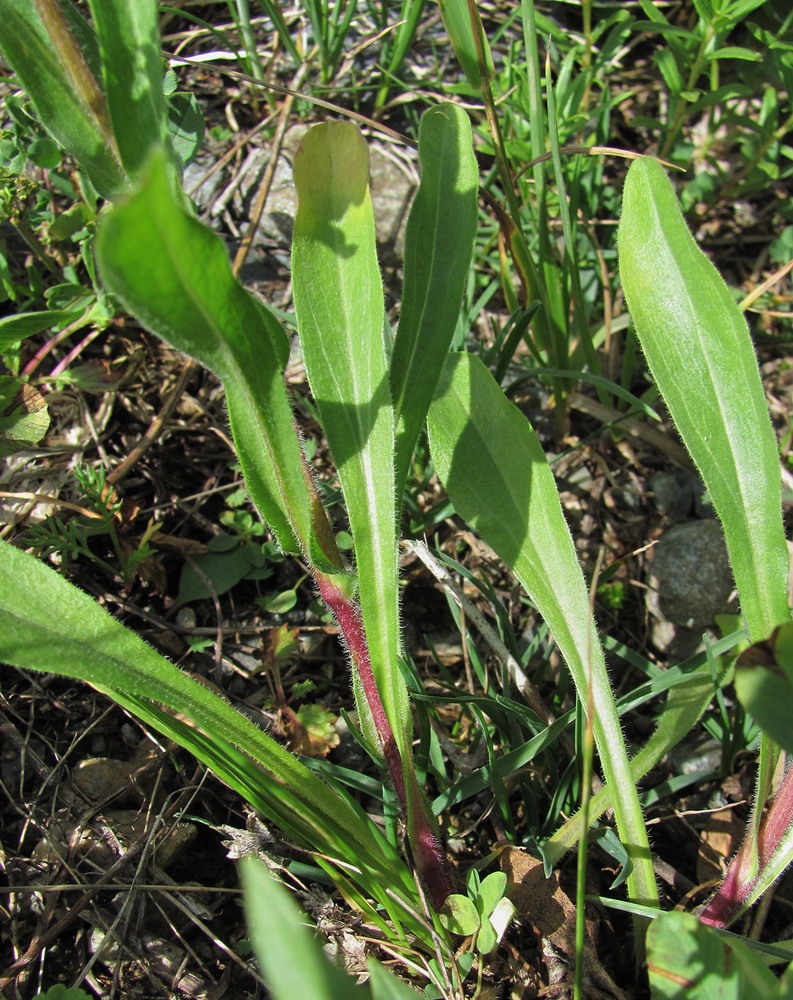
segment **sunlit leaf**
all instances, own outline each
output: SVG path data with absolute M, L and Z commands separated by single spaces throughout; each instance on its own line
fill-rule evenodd
M 152 160 L 149 173 L 137 192 L 102 218 L 97 239 L 97 255 L 103 281 L 141 322 L 172 345 L 200 360 L 224 380 L 232 432 L 250 495 L 284 550 L 296 553 L 307 550 L 310 544 L 310 516 L 308 495 L 297 434 L 283 376 L 289 352 L 288 341 L 276 318 L 235 280 L 221 239 L 187 213 L 171 190 L 165 159 L 160 156 Z
M 635 867 L 627 882 L 633 899 L 647 904 L 658 900 L 646 831 L 619 724 L 615 703 L 583 576 L 561 506 L 554 478 L 538 439 L 526 418 L 505 396 L 483 363 L 471 354 L 451 354 L 447 360 L 429 414 L 430 447 L 435 467 L 456 509 L 513 570 L 548 625 L 572 675 L 582 703 L 586 705 L 591 684 L 594 734 L 607 784 L 611 786 L 619 834 Z
M 330 121 L 309 129 L 295 158 L 294 176 L 298 197 L 292 252 L 292 277 L 296 316 L 308 377 L 344 493 L 355 550 L 361 609 L 375 680 L 402 755 L 408 753 L 410 725 L 406 688 L 398 667 L 397 529 L 394 472 L 394 418 L 383 333 L 384 307 L 382 283 L 376 252 L 374 220 L 368 183 L 369 159 L 367 146 L 356 125 Z
M 703 479 L 723 527 L 743 613 L 752 640 L 765 639 L 776 625 L 790 619 L 787 598 L 788 554 L 781 518 L 781 482 L 777 446 L 746 322 L 717 271 L 696 244 L 687 227 L 671 185 L 658 161 L 644 157 L 632 163 L 626 180 L 618 241 L 620 272 L 625 295 L 648 365 L 678 430 Z
M 424 422 L 458 319 L 472 255 L 477 222 L 478 167 L 473 153 L 470 120 L 463 110 L 448 104 L 431 108 L 422 117 L 419 134 L 419 154 L 421 162 L 421 181 L 408 218 L 405 237 L 403 296 L 391 363 L 391 383 L 395 406 L 397 490 L 399 498 L 408 472 L 412 452 Z

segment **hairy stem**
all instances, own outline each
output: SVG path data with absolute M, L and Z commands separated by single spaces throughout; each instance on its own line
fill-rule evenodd
M 701 912 L 700 919 L 703 923 L 719 928 L 726 928 L 742 910 L 757 882 L 763 879 L 764 870 L 790 828 L 793 815 L 793 766 L 789 766 L 781 784 L 765 817 L 760 826 L 756 848 L 756 864 L 752 863 L 755 855 L 749 835 L 744 841 L 741 848 L 728 867 L 723 883 Z M 760 801 L 756 799 L 755 808 L 762 808 Z
M 315 577 L 322 599 L 334 615 L 365 698 L 383 757 L 385 766 L 407 825 L 409 846 L 419 873 L 426 884 L 435 907 L 439 908 L 453 889 L 451 872 L 447 856 L 440 839 L 436 822 L 425 797 L 417 782 L 412 760 L 403 760 L 375 682 L 368 646 L 358 607 L 339 588 L 333 579 L 315 571 Z

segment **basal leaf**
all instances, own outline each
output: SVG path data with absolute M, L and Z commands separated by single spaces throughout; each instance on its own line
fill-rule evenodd
M 124 168 L 133 177 L 139 173 L 147 161 L 153 147 L 160 146 L 170 149 L 170 139 L 163 88 L 163 70 L 156 0 L 88 0 L 100 50 L 105 94 L 116 140 Z
M 308 376 L 345 497 L 355 551 L 362 617 L 377 686 L 404 759 L 410 727 L 406 688 L 398 669 L 397 529 L 394 472 L 394 420 L 383 331 L 384 309 L 382 284 L 376 253 L 374 221 L 368 185 L 369 161 L 367 146 L 356 125 L 331 121 L 310 128 L 295 158 L 294 177 L 299 201 L 293 237 L 292 272 L 295 313 Z
M 508 401 L 485 366 L 471 354 L 451 354 L 447 360 L 428 417 L 431 451 L 435 467 L 458 513 L 463 517 L 513 570 L 551 630 L 572 675 L 582 704 L 586 704 L 591 679 L 594 733 L 606 782 L 612 790 L 619 835 L 635 867 L 628 880 L 632 900 L 645 903 L 658 901 L 646 831 L 621 732 L 616 707 L 591 610 L 586 586 L 563 514 L 554 478 L 539 442 L 526 418 Z
M 412 879 L 393 848 L 374 830 L 357 809 L 230 704 L 177 668 L 85 594 L 36 558 L 0 540 L 0 577 L 5 581 L 0 591 L 0 660 L 19 667 L 81 679 L 105 693 L 190 750 L 225 776 L 247 771 L 243 781 L 255 780 L 250 790 L 252 802 L 306 845 L 371 873 L 396 890 L 410 889 Z M 192 727 L 162 711 L 162 705 L 192 720 Z
M 369 990 L 357 991 L 353 981 L 323 953 L 322 946 L 306 925 L 306 919 L 285 888 L 279 885 L 258 858 L 248 857 L 242 860 L 240 867 L 245 895 L 245 909 L 251 937 L 256 955 L 274 1000 L 294 1000 L 298 997 L 309 997 L 313 1000 L 345 1000 L 359 994 L 365 1000 Z
M 145 326 L 177 348 L 194 357 L 218 374 L 224 382 L 233 437 L 251 497 L 285 552 L 308 551 L 311 542 L 308 492 L 303 470 L 301 452 L 283 376 L 289 350 L 287 339 L 276 318 L 238 283 L 232 274 L 222 240 L 186 212 L 172 192 L 164 156 L 157 156 L 136 194 L 110 211 L 100 222 L 97 240 L 97 255 L 103 281 Z
M 643 157 L 632 164 L 626 180 L 618 239 L 620 274 L 627 301 L 648 365 L 680 434 L 700 472 L 724 528 L 730 558 L 750 639 L 761 640 L 790 617 L 787 600 L 788 555 L 781 519 L 781 484 L 778 452 L 747 324 L 718 273 L 696 244 L 687 227 L 671 185 L 658 161 Z
M 395 409 L 397 492 L 399 498 L 407 476 L 412 452 L 421 429 L 457 323 L 472 256 L 477 223 L 478 170 L 472 147 L 471 128 L 467 112 L 452 105 L 442 105 L 429 109 L 422 117 L 419 134 L 421 181 L 408 218 L 405 237 L 404 282 L 400 315 L 391 361 L 391 383 Z
M 91 31 L 71 7 L 72 33 L 69 39 L 75 52 L 79 52 L 76 44 L 83 43 L 85 58 L 79 56 L 73 60 L 64 60 L 62 53 L 56 51 L 31 0 L 0 0 L 0 47 L 33 104 L 43 125 L 63 149 L 74 157 L 88 173 L 97 191 L 105 197 L 111 198 L 123 190 L 126 184 L 126 176 L 114 151 L 112 135 L 102 125 L 101 117 L 87 101 L 94 99 L 82 92 L 74 74 L 82 74 L 90 90 L 97 64 L 95 51 L 85 53 L 86 40 L 91 38 Z M 74 28 L 81 23 L 80 31 Z

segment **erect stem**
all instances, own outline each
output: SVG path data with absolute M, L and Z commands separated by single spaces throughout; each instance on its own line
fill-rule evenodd
M 408 841 L 418 871 L 428 887 L 434 906 L 439 909 L 453 890 L 451 873 L 447 856 L 439 837 L 437 826 L 426 799 L 417 782 L 412 760 L 403 761 L 374 678 L 367 641 L 357 605 L 347 597 L 330 577 L 315 571 L 315 577 L 322 599 L 334 615 L 366 701 L 388 774 L 407 825 Z

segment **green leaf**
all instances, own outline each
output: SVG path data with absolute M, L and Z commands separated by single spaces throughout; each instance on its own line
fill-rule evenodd
M 481 91 L 486 82 L 493 78 L 494 70 L 490 46 L 475 4 L 469 4 L 467 0 L 440 0 L 440 9 L 442 18 L 457 59 L 468 81 L 475 90 Z
M 764 732 L 787 753 L 793 753 L 793 732 L 791 728 L 791 718 L 793 718 L 793 687 L 787 677 L 763 666 L 752 666 L 736 670 L 735 685 L 739 701 Z
M 635 867 L 628 880 L 632 900 L 642 903 L 658 903 L 646 831 L 628 760 L 602 650 L 590 608 L 587 590 L 560 504 L 554 478 L 537 437 L 525 417 L 505 396 L 481 360 L 469 354 L 453 354 L 448 357 L 428 419 L 432 460 L 456 510 L 511 567 L 550 628 L 573 677 L 581 702 L 586 705 L 591 676 L 594 733 L 606 782 L 611 787 L 619 834 Z
M 44 399 L 36 388 L 12 376 L 0 376 L 0 458 L 31 448 L 43 438 L 49 427 L 50 419 Z
M 96 63 L 95 42 L 88 27 L 70 4 L 66 9 L 72 26 L 71 48 L 74 58 L 64 58 L 62 51 L 56 51 L 31 0 L 0 0 L 0 47 L 32 102 L 43 125 L 59 145 L 79 162 L 89 175 L 96 190 L 105 197 L 114 197 L 125 187 L 126 177 L 114 150 L 108 122 L 102 127 L 101 109 L 90 105 L 100 93 L 89 93 L 96 85 L 88 65 Z M 94 52 L 87 52 L 87 60 L 79 55 L 74 35 L 85 46 L 89 38 L 93 43 Z
M 58 215 L 49 227 L 49 235 L 51 239 L 60 240 L 70 239 L 90 222 L 95 219 L 95 212 L 84 202 L 77 202 Z
M 483 918 L 476 940 L 476 949 L 483 955 L 488 955 L 496 948 L 498 941 L 494 927 L 487 918 Z
M 762 53 L 741 47 L 731 46 L 720 47 L 707 55 L 708 61 L 713 61 L 719 59 L 736 59 L 754 62 L 761 61 L 764 57 Z
M 51 169 L 55 167 L 59 164 L 61 157 L 61 151 L 57 144 L 51 139 L 47 137 L 42 137 L 33 141 L 27 148 L 27 156 L 33 163 L 42 168 Z
M 156 0 L 89 0 L 101 57 L 104 86 L 109 113 L 122 162 L 128 174 L 133 177 L 139 174 L 148 160 L 152 147 L 161 146 L 172 152 L 162 82 L 163 73 Z
M 210 552 L 194 557 L 191 561 L 184 564 L 180 577 L 179 588 L 175 606 L 179 607 L 186 603 L 211 597 L 213 594 L 219 596 L 225 594 L 243 579 L 252 570 L 252 563 L 245 549 L 237 539 L 229 539 L 235 543 L 227 552 Z
M 644 157 L 632 163 L 626 180 L 618 239 L 620 271 L 627 302 L 653 378 L 662 394 L 678 430 L 703 479 L 724 528 L 730 558 L 750 639 L 761 640 L 790 617 L 787 600 L 788 555 L 781 519 L 781 485 L 778 453 L 752 344 L 745 321 L 721 277 L 696 244 L 685 223 L 671 185 L 658 161 Z
M 369 958 L 366 962 L 370 977 L 369 981 L 372 993 L 372 1000 L 416 1000 L 418 994 L 412 987 L 403 982 L 373 959 Z
M 4 351 L 29 336 L 34 335 L 55 325 L 69 316 L 69 312 L 65 310 L 43 310 L 44 311 L 18 313 L 0 318 L 0 351 Z
M 90 1000 L 89 995 L 81 989 L 76 987 L 69 988 L 64 985 L 60 984 L 49 988 L 46 992 L 36 994 L 33 1000 Z
M 385 886 L 398 898 L 415 899 L 413 879 L 397 853 L 362 812 L 223 699 L 181 671 L 100 607 L 95 601 L 36 558 L 0 540 L 0 576 L 10 584 L 0 589 L 0 660 L 19 667 L 81 679 L 106 694 L 195 755 L 239 791 L 267 817 L 303 845 L 322 854 L 333 871 L 333 858 L 353 867 L 374 898 L 391 907 Z M 350 882 L 345 888 L 376 920 L 376 915 Z M 163 705 L 191 719 L 193 726 L 163 711 Z M 334 878 L 345 880 L 336 869 Z
M 467 896 L 460 894 L 452 894 L 447 898 L 440 915 L 441 923 L 452 933 L 463 936 L 470 936 L 478 930 L 481 922 L 480 915 L 473 901 Z
M 289 350 L 287 338 L 275 317 L 234 279 L 221 239 L 186 213 L 171 191 L 165 161 L 161 154 L 153 158 L 148 174 L 136 193 L 101 219 L 97 236 L 97 256 L 103 281 L 144 325 L 172 345 L 198 359 L 223 379 L 234 441 L 251 498 L 286 552 L 308 551 L 310 543 L 309 500 L 298 439 L 283 376 Z
M 777 629 L 767 641 L 750 646 L 741 653 L 736 664 L 735 675 L 735 687 L 739 700 L 765 733 L 788 753 L 793 755 L 793 733 L 790 722 L 793 714 L 793 623 L 789 623 Z
M 369 992 L 367 988 L 356 988 L 353 981 L 340 969 L 328 960 L 306 924 L 306 919 L 284 887 L 279 885 L 259 859 L 249 856 L 240 861 L 240 870 L 245 896 L 245 909 L 254 951 L 274 1000 L 294 1000 L 300 996 L 314 1000 L 348 1000 L 351 994 L 365 999 Z
M 470 121 L 466 112 L 450 104 L 429 109 L 422 117 L 419 133 L 421 179 L 406 226 L 403 297 L 391 363 L 391 380 L 396 422 L 397 497 L 400 497 L 408 473 L 412 452 L 426 416 L 457 323 L 472 256 L 477 223 L 478 167 L 473 153 Z
M 298 201 L 292 248 L 292 274 L 295 311 L 308 377 L 345 497 L 355 551 L 362 616 L 376 683 L 404 761 L 409 751 L 410 720 L 406 687 L 398 668 L 397 525 L 394 474 L 394 418 L 383 333 L 384 311 L 382 283 L 376 255 L 374 219 L 368 185 L 369 161 L 367 146 L 356 125 L 333 121 L 310 128 L 293 162 Z
M 260 603 L 263 609 L 272 614 L 286 614 L 294 608 L 297 602 L 297 595 L 295 590 L 291 589 L 287 589 L 268 598 L 263 598 Z
M 489 916 L 493 911 L 498 903 L 505 894 L 507 883 L 507 877 L 505 873 L 501 871 L 496 871 L 489 874 L 481 883 L 478 895 L 481 908 L 481 912 L 483 916 Z
M 648 968 L 653 1000 L 742 1000 L 749 997 L 761 997 L 770 1000 L 780 995 L 776 977 L 755 954 L 738 938 L 723 936 L 703 924 L 692 914 L 680 912 L 666 912 L 653 921 L 647 934 Z
M 183 167 L 190 163 L 195 156 L 203 140 L 204 132 L 204 119 L 198 102 L 194 94 L 180 92 L 172 95 L 168 101 L 168 118 L 169 128 L 174 149 Z

